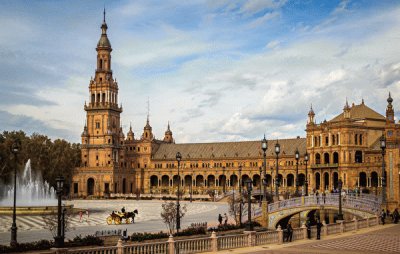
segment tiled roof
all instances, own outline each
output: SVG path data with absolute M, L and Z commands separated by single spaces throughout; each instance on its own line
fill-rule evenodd
M 359 104 L 361 105 L 353 105 L 350 109 L 350 118 L 353 119 L 369 119 L 386 120 L 386 118 L 382 115 L 373 110 L 367 106 L 363 103 Z M 329 121 L 331 122 L 335 122 L 344 120 L 344 113 L 342 113 L 331 120 Z
M 261 141 L 242 141 L 240 142 L 231 142 L 209 143 L 174 144 L 165 144 L 167 143 L 160 144 L 159 148 L 153 155 L 153 159 L 157 160 L 175 160 L 176 152 L 180 152 L 183 160 L 192 159 L 230 159 L 235 158 L 242 159 L 251 157 L 254 158 L 261 158 L 263 153 L 261 146 Z M 281 149 L 280 156 L 294 155 L 296 148 L 298 148 L 301 155 L 305 154 L 306 150 L 306 138 L 296 138 L 294 139 L 285 139 L 279 140 L 280 147 Z M 267 156 L 275 156 L 275 148 L 276 140 L 268 140 L 268 145 Z

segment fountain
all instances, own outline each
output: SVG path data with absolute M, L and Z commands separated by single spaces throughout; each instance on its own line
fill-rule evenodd
M 32 171 L 30 158 L 26 164 L 22 174 L 17 171 L 17 192 L 16 197 L 17 213 L 43 213 L 43 211 L 52 211 L 57 205 L 57 197 L 54 188 L 49 185 L 45 180 L 44 182 L 40 171 L 34 172 Z M 14 187 L 13 182 L 8 185 L 3 187 L 2 200 L 0 200 L 0 213 L 8 213 L 12 212 L 13 203 Z

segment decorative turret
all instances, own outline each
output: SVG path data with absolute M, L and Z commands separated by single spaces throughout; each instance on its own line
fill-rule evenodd
M 168 143 L 172 143 L 174 142 L 172 134 L 172 131 L 170 129 L 170 125 L 168 121 L 167 131 L 166 129 L 165 135 L 163 141 Z
M 394 109 L 392 104 L 393 100 L 389 91 L 389 96 L 387 100 L 388 104 L 386 110 L 386 119 L 387 123 L 394 123 Z
M 312 107 L 312 103 L 310 109 L 310 110 L 308 114 L 308 119 L 307 124 L 313 124 L 315 123 L 314 116 L 315 118 L 315 114 Z
M 144 131 L 142 135 L 142 141 L 143 139 L 147 140 L 151 140 L 153 139 L 152 128 L 149 123 L 149 114 L 147 117 L 147 121 L 145 127 L 144 126 Z
M 134 134 L 132 130 L 132 126 L 130 123 L 130 128 L 128 133 L 127 134 L 127 139 L 130 140 L 134 140 Z
M 85 121 L 84 129 L 81 135 L 82 137 L 86 137 L 89 136 L 88 133 L 88 129 Z
M 351 115 L 350 114 L 350 108 L 348 104 L 347 97 L 346 99 L 346 103 L 343 109 L 344 113 L 344 118 L 346 119 L 350 119 Z

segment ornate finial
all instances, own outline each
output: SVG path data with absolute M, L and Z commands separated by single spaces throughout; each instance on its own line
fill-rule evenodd
M 105 18 L 106 14 L 105 7 L 104 5 L 103 16 L 103 23 L 105 23 Z
M 364 99 L 362 97 L 362 104 L 364 104 Z
M 130 131 L 132 131 L 132 125 L 130 121 Z
M 170 122 L 168 121 L 167 131 L 170 131 Z
M 393 101 L 392 96 L 391 98 L 391 94 L 389 91 L 389 96 L 387 100 L 387 101 L 390 105 Z

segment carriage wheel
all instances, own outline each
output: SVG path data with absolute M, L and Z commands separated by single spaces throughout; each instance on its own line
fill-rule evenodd
M 130 218 L 126 218 L 126 224 L 130 224 L 131 223 L 131 219 Z
M 110 225 L 112 224 L 113 220 L 112 216 L 108 216 L 106 220 L 107 224 Z
M 115 217 L 114 221 L 116 225 L 117 224 L 121 224 L 121 218 L 119 217 Z

